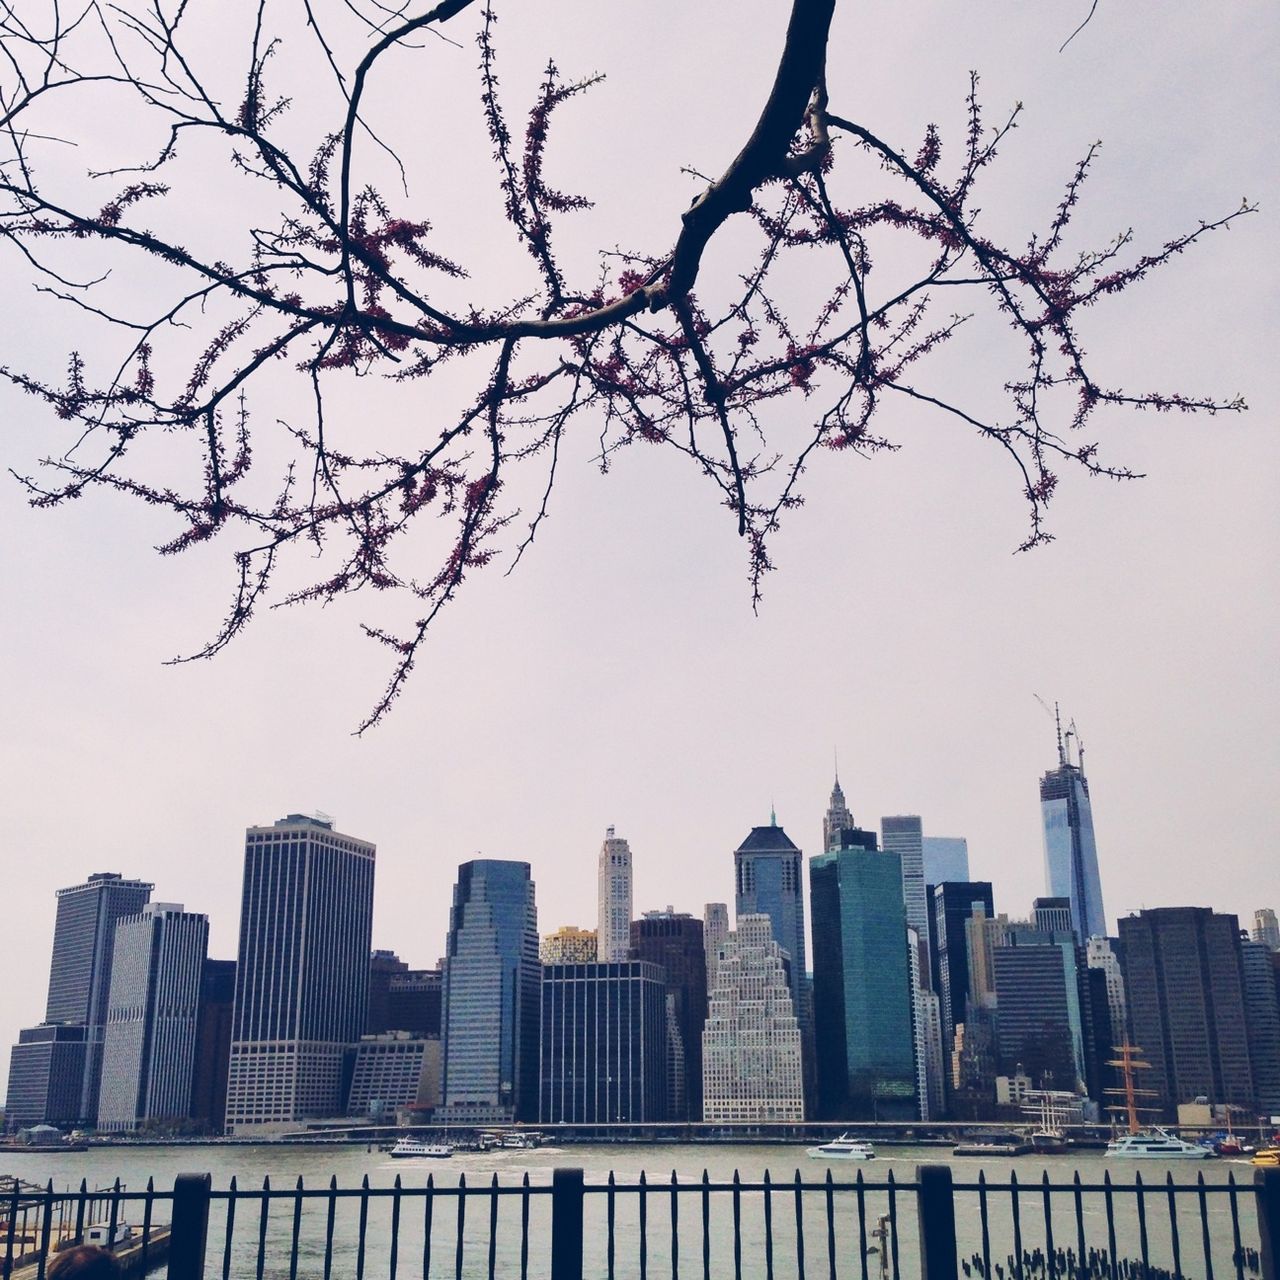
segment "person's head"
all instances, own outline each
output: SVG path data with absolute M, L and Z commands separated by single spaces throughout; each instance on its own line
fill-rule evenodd
M 57 1253 L 46 1272 L 47 1280 L 117 1280 L 120 1272 L 116 1259 L 108 1250 L 92 1245 L 80 1245 Z

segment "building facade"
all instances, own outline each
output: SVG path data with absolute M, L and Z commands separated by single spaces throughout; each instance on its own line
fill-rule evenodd
M 910 1120 L 918 1118 L 913 997 L 900 857 L 893 853 L 860 847 L 837 848 L 811 859 L 809 868 L 814 942 L 814 1022 L 819 1111 L 824 1120 Z
M 403 1030 L 363 1036 L 356 1049 L 347 1106 L 348 1116 L 362 1116 L 377 1120 L 393 1119 L 401 1110 L 433 1108 L 440 1100 L 433 1094 L 432 1081 L 438 1086 L 441 1048 L 439 1037 L 415 1036 Z
M 662 967 L 640 960 L 619 963 L 556 964 L 544 967 L 541 986 L 542 998 L 539 1123 L 650 1123 L 668 1118 L 666 1108 L 668 1065 L 667 1030 L 667 989 Z
M 1272 949 L 1263 941 L 1242 940 L 1242 956 L 1246 1016 L 1257 1113 L 1264 1117 L 1280 1116 L 1280 1007 Z
M 150 1123 L 184 1121 L 190 1117 L 196 1055 L 196 1039 L 204 964 L 207 958 L 208 917 L 185 911 L 181 904 L 147 903 L 138 915 L 121 919 L 116 929 L 99 1104 L 98 1128 L 106 1132 L 131 1132 Z
M 595 930 L 588 930 L 566 925 L 543 937 L 540 946 L 540 960 L 543 965 L 560 964 L 583 964 L 596 963 L 598 958 L 597 934 Z
M 727 939 L 729 931 L 729 915 L 727 903 L 706 903 L 704 907 L 703 921 L 708 993 L 713 988 L 715 980 L 715 970 L 720 948 Z
M 1031 922 L 1035 929 L 1047 932 L 1074 932 L 1074 922 L 1070 900 L 1066 898 L 1040 897 L 1034 900 L 1032 909 Z
M 719 950 L 715 985 L 709 997 L 709 1011 L 703 1034 L 703 1121 L 734 1123 L 772 1121 L 799 1121 L 804 1119 L 804 1080 L 800 1030 L 780 948 L 774 937 L 772 921 L 763 914 L 742 914 Z
M 665 976 L 666 992 L 678 1042 L 670 1056 L 666 1118 L 698 1120 L 702 1115 L 701 1076 L 701 1055 L 702 1033 L 707 1014 L 706 957 L 703 922 L 691 915 L 668 910 L 647 912 L 631 926 L 631 957 L 660 966 Z
M 1071 764 L 1060 734 L 1058 743 L 1059 767 L 1043 774 L 1040 785 L 1046 888 L 1049 896 L 1069 899 L 1074 931 L 1083 944 L 1091 936 L 1106 936 L 1107 932 L 1088 782 L 1083 769 L 1083 752 L 1075 764 Z
M 236 961 L 207 959 L 203 967 L 196 1038 L 195 1059 L 190 1115 L 206 1132 L 221 1133 L 225 1122 L 227 1085 L 234 1009 Z
M 901 861 L 903 893 L 907 927 L 916 931 L 926 952 L 925 973 L 930 972 L 927 957 L 929 930 L 929 907 L 923 868 L 923 842 L 922 819 L 917 815 L 896 815 L 881 818 L 881 846 L 885 852 L 896 855 Z
M 10 1131 L 41 1124 L 64 1128 L 80 1124 L 86 1057 L 87 1026 L 74 1024 L 46 1024 L 22 1030 L 11 1052 L 5 1110 L 5 1125 Z
M 538 1106 L 539 1038 L 541 968 L 539 960 L 535 888 L 527 862 L 479 858 L 461 865 L 454 890 L 444 968 L 443 1035 L 444 1067 L 440 1118 L 450 1123 L 488 1123 L 536 1119 Z
M 1089 968 L 1100 970 L 1104 975 L 1112 1037 L 1118 1041 L 1125 1037 L 1127 1025 L 1127 1003 L 1121 966 L 1112 938 L 1094 937 L 1087 940 L 1086 961 Z
M 1004 943 L 991 951 L 996 995 L 996 1047 L 999 1070 L 1008 1075 L 1026 1073 L 1036 1088 L 1075 1092 L 1083 1087 L 1085 1074 L 1082 1019 L 1074 954 L 1074 933 L 1046 933 L 1031 929 L 1013 929 Z
M 617 963 L 627 960 L 633 904 L 632 855 L 627 840 L 616 836 L 615 827 L 609 826 L 598 857 L 598 895 L 597 958 L 600 963 Z
M 122 918 L 136 914 L 147 903 L 154 885 L 140 880 L 126 879 L 116 872 L 91 874 L 84 883 L 57 891 L 57 908 L 45 1022 L 85 1025 L 85 1068 L 79 1107 L 79 1121 L 92 1126 L 96 1120 L 116 926 Z
M 1255 911 L 1252 935 L 1252 940 L 1264 944 L 1273 952 L 1280 952 L 1280 925 L 1275 910 L 1268 908 L 1260 908 Z
M 1119 919 L 1119 940 L 1132 1039 L 1152 1066 L 1140 1083 L 1154 1092 L 1167 1120 L 1174 1120 L 1178 1104 L 1205 1097 L 1215 1105 L 1232 1105 L 1252 1112 L 1255 1101 L 1244 986 L 1242 953 L 1237 917 L 1201 908 L 1157 908 Z
M 807 968 L 803 890 L 803 855 L 774 819 L 769 826 L 755 827 L 735 852 L 736 916 L 740 927 L 744 915 L 766 915 L 769 919 L 773 938 L 785 954 L 789 967 L 789 982 L 794 1009 L 803 1030 L 807 1023 L 805 1003 L 805 976 Z
M 940 998 L 944 1053 L 950 1051 L 956 1025 L 966 1019 L 966 1004 L 969 993 L 969 965 L 966 923 L 979 907 L 987 919 L 994 916 L 991 882 L 943 882 L 934 887 L 932 927 L 934 986 Z
M 366 1019 L 376 849 L 372 843 L 336 831 L 330 819 L 293 813 L 269 827 L 249 827 L 246 836 L 232 1041 L 228 1076 L 226 1126 L 233 1134 L 259 1126 L 287 1125 L 306 1118 L 341 1115 L 344 1110 L 343 1086 L 349 1047 L 359 1041 Z
M 939 837 L 926 835 L 922 839 L 923 874 L 927 892 L 929 887 L 946 881 L 957 882 L 967 882 L 970 878 L 967 839 L 963 837 Z
M 828 808 L 824 815 L 821 852 L 826 852 L 838 845 L 841 829 L 853 828 L 856 824 L 847 804 L 837 773 L 831 793 Z

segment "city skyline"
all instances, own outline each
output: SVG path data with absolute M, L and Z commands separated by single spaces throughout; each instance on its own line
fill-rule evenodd
M 412 960 L 420 964 L 434 963 L 436 954 L 443 951 L 445 935 L 447 928 L 447 923 L 437 943 L 423 943 L 420 934 L 411 945 L 402 940 L 392 950 L 407 952 Z M 1014 918 L 1031 918 L 1034 910 L 1034 898 L 1023 904 L 1007 896 L 1007 890 L 1002 890 L 1003 877 L 999 880 L 995 881 L 993 894 L 996 911 L 1005 913 Z M 1253 923 L 1256 913 L 1268 909 L 1258 905 L 1255 900 L 1255 905 L 1246 911 L 1228 912 L 1237 915 L 1242 929 L 1246 929 Z M 594 891 L 592 897 L 596 900 L 590 904 L 590 910 L 582 915 L 581 920 L 584 924 L 594 918 L 598 904 L 599 891 L 596 883 L 597 877 L 591 876 Z M 731 867 L 727 866 L 729 859 L 725 859 L 726 865 L 721 867 L 721 887 L 730 891 L 733 887 Z M 634 909 L 634 917 L 638 919 L 646 911 L 658 907 L 657 901 L 649 905 L 638 897 Z M 540 936 L 545 936 L 553 931 L 554 927 L 550 922 L 550 916 L 540 914 L 539 932 Z M 677 903 L 675 909 L 692 911 L 696 914 L 700 914 L 702 904 L 690 900 Z M 376 948 L 385 946 L 388 940 L 381 935 L 375 912 L 373 939 L 373 944 Z M 820 852 L 816 845 L 809 847 L 799 846 L 804 859 L 807 863 Z M 1181 901 L 1165 903 L 1144 903 L 1143 906 L 1184 906 L 1192 904 Z M 124 871 L 125 883 L 142 883 L 134 875 L 132 868 Z M 629 868 L 633 882 L 636 870 L 643 870 L 644 859 L 642 855 L 638 861 Z M 1107 869 L 1105 851 L 1106 845 L 1104 836 L 1101 862 L 1104 879 Z M 212 916 L 210 935 L 213 939 L 228 926 L 226 921 L 221 922 L 224 929 L 218 931 L 212 927 Z M 770 825 L 776 823 L 779 829 L 782 825 L 777 819 L 776 810 L 770 812 Z M 588 856 L 583 869 L 585 874 L 587 867 L 593 860 L 598 861 L 599 853 Z M 805 828 L 815 824 L 812 813 L 808 822 L 802 817 L 801 822 Z M 316 815 L 322 823 L 329 823 L 333 821 L 328 815 Z M 825 832 L 826 819 L 819 817 L 816 824 L 822 827 Z M 34 1025 L 38 1018 L 32 1017 L 20 1025 Z M 1217 903 L 1209 903 L 1210 908 L 1217 911 L 1224 910 Z M 211 942 L 210 956 L 217 953 L 217 944 Z M 902 815 L 885 815 L 893 820 L 901 821 Z M 560 919 L 561 926 L 568 924 L 572 927 L 574 922 Z M 160 888 L 162 892 L 168 893 L 168 886 L 161 883 Z M 730 902 L 734 899 L 732 893 L 724 893 Z M 418 956 L 415 946 L 424 950 L 424 954 Z M 804 888 L 804 898 L 808 899 L 808 889 L 807 884 Z M 1044 898 L 1044 891 L 1035 894 L 1035 898 Z M 768 831 L 770 827 L 766 826 L 756 830 Z M 642 884 L 648 877 L 641 875 L 640 880 Z M 534 878 L 537 879 L 537 869 L 534 865 Z M 611 838 L 613 830 L 612 824 L 608 832 Z M 10 1034 L 10 1040 L 16 1040 L 16 1035 Z M 929 822 L 925 819 L 925 828 L 927 832 Z M 60 890 L 59 893 L 69 893 L 71 890 Z M 1198 902 L 1194 905 L 1207 905 L 1202 902 Z M 818 809 L 815 802 L 814 813 Z M 662 890 L 669 895 L 670 890 Z M 618 844 L 626 844 L 622 840 Z M 631 852 L 628 848 L 628 858 Z M 1042 885 L 1042 890 L 1048 887 Z M 231 950 L 234 955 L 234 945 Z

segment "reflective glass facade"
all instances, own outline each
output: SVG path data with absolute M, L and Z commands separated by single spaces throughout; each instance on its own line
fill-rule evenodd
M 1064 762 L 1059 768 L 1044 774 L 1040 784 L 1046 884 L 1049 895 L 1070 900 L 1073 927 L 1080 941 L 1107 934 L 1088 784 L 1081 767 Z

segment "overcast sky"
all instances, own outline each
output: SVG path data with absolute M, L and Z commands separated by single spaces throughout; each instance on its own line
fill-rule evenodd
M 1241 915 L 1280 901 L 1277 842 L 1277 370 L 1275 6 L 1258 2 L 1209 7 L 1106 0 L 1076 41 L 1057 51 L 1088 5 L 842 3 L 832 44 L 831 107 L 911 151 L 930 120 L 958 139 L 969 68 L 980 70 L 991 116 L 1021 99 L 1027 114 L 977 202 L 1018 240 L 1035 228 L 1088 143 L 1104 140 L 1080 226 L 1096 240 L 1132 225 L 1143 250 L 1253 198 L 1263 211 L 1210 240 L 1082 324 L 1084 343 L 1108 378 L 1125 386 L 1248 398 L 1244 417 L 1105 416 L 1095 429 L 1108 456 L 1149 476 L 1125 485 L 1066 474 L 1051 512 L 1053 545 L 1015 556 L 1026 526 L 1016 478 L 992 449 L 951 422 L 914 412 L 881 421 L 903 448 L 870 460 L 831 454 L 810 470 L 806 504 L 783 528 L 760 614 L 753 617 L 742 545 L 705 483 L 675 454 L 630 449 L 606 478 L 592 467 L 593 426 L 584 419 L 563 463 L 550 519 L 516 574 L 481 573 L 442 618 L 410 687 L 385 725 L 353 738 L 387 675 L 382 652 L 358 634 L 357 621 L 407 618 L 381 601 L 269 614 L 214 662 L 164 668 L 162 661 L 199 644 L 220 618 L 231 582 L 229 557 L 217 547 L 162 561 L 150 549 L 178 531 L 162 514 L 98 493 L 55 513 L 31 511 L 9 477 L 0 482 L 5 922 L 0 942 L 0 1082 L 16 1031 L 43 1016 L 56 890 L 104 869 L 154 880 L 156 897 L 210 913 L 212 955 L 234 956 L 244 827 L 318 808 L 378 847 L 374 942 L 421 966 L 441 955 L 455 867 L 474 855 L 528 859 L 537 885 L 540 928 L 594 923 L 595 859 L 607 824 L 632 842 L 638 910 L 732 900 L 731 851 L 771 810 L 806 853 L 817 852 L 836 750 L 849 807 L 864 826 L 889 813 L 920 812 L 928 834 L 968 836 L 973 876 L 994 880 L 997 909 L 1020 915 L 1044 889 L 1037 780 L 1055 761 L 1053 725 L 1032 695 L 1059 700 L 1085 742 L 1107 919 L 1147 906 L 1201 904 Z M 504 79 L 518 94 L 553 53 L 568 74 L 608 73 L 589 100 L 568 105 L 552 150 L 554 176 L 602 200 L 570 253 L 620 241 L 661 250 L 694 189 L 679 168 L 723 169 L 768 86 L 783 6 L 734 0 L 653 0 L 602 8 L 583 2 L 500 6 Z M 492 190 L 473 77 L 475 17 L 464 15 L 415 64 L 414 93 L 437 95 L 422 120 L 460 153 L 409 178 L 424 213 L 460 234 Z M 0 254 L 3 359 L 57 369 L 67 343 L 60 312 L 35 295 L 17 257 Z M 20 470 L 67 443 L 37 404 L 0 387 L 3 463 Z M 979 343 L 943 353 L 921 385 L 980 389 L 1012 372 Z M 428 408 L 416 386 L 344 402 L 369 427 L 412 433 Z M 109 117 L 83 120 L 85 168 L 116 125 Z M 299 393 L 283 368 L 263 420 Z M 480 240 L 469 260 L 504 262 L 505 244 Z M 291 92 L 288 49 L 277 60 L 277 92 Z M 232 199 L 212 174 L 209 201 Z

